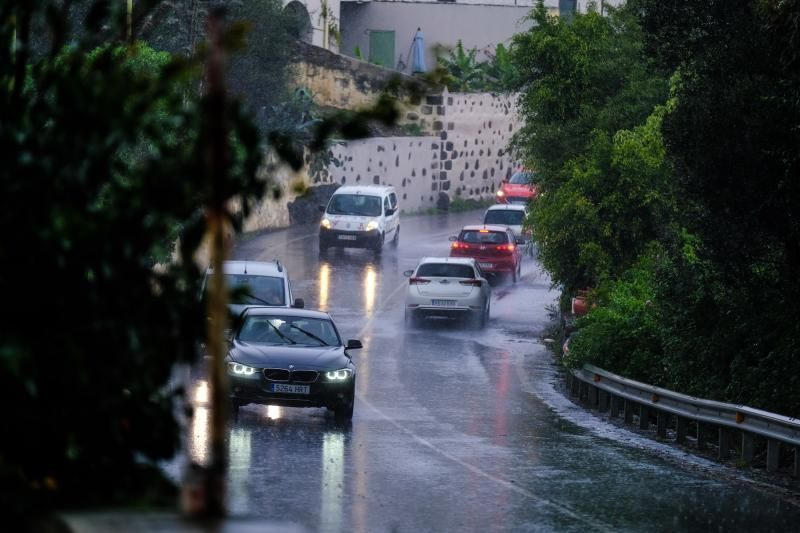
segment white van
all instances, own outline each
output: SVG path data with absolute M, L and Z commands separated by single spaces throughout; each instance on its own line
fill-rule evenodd
M 323 214 L 320 224 L 319 243 L 319 252 L 324 252 L 330 247 L 344 247 L 369 248 L 379 254 L 385 242 L 391 242 L 395 247 L 399 240 L 399 210 L 397 196 L 392 186 L 343 186 L 336 190 L 326 206 L 319 206 Z

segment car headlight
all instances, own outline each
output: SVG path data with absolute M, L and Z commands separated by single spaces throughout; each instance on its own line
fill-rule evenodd
M 498 197 L 502 197 L 506 195 L 502 189 L 498 189 L 500 190 L 497 190 L 496 194 Z
M 366 227 L 366 231 L 371 231 L 377 229 L 378 229 L 378 223 L 375 221 L 371 221 L 367 223 Z
M 341 369 L 333 371 L 326 372 L 326 378 L 330 381 L 336 381 L 347 380 L 352 376 L 353 372 L 351 369 L 345 368 L 346 369 Z
M 331 223 L 329 219 L 325 218 L 323 218 L 320 223 L 323 228 L 327 229 L 331 229 Z
M 256 369 L 252 367 L 238 363 L 232 362 L 228 362 L 228 368 L 229 374 L 239 376 L 245 377 L 249 377 L 255 375 Z

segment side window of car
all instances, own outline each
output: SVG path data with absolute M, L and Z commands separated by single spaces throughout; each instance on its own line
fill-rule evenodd
M 391 193 L 389 197 L 390 201 L 390 206 L 391 204 L 392 209 L 396 209 L 398 205 L 397 198 L 395 193 Z
M 384 197 L 384 212 L 385 214 L 389 214 L 391 212 L 391 208 L 389 200 L 389 199 L 388 195 L 387 197 Z

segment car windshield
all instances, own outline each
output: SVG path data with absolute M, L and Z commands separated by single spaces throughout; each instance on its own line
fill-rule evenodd
M 519 172 L 514 174 L 513 174 L 509 180 L 509 183 L 518 185 L 534 183 L 535 179 L 533 173 L 527 172 Z
M 420 277 L 443 277 L 466 278 L 472 279 L 475 278 L 473 267 L 469 265 L 459 264 L 435 263 L 426 263 L 419 266 L 416 275 Z
M 491 231 L 467 230 L 462 232 L 459 238 L 460 241 L 468 243 L 483 244 L 505 244 L 508 240 L 506 233 Z
M 272 276 L 261 276 L 241 274 L 225 274 L 225 282 L 232 292 L 232 303 L 237 304 L 253 304 L 281 306 L 285 305 L 284 282 L 283 278 Z
M 327 209 L 328 213 L 334 215 L 381 216 L 381 197 L 356 194 L 338 194 L 333 196 Z
M 521 225 L 525 216 L 524 211 L 507 209 L 495 209 L 487 211 L 485 216 L 484 223 L 489 224 L 516 225 Z
M 262 344 L 279 345 L 320 346 L 340 346 L 341 342 L 333 324 L 330 320 L 305 317 L 276 315 L 251 315 L 246 316 L 238 335 L 238 339 L 243 342 Z

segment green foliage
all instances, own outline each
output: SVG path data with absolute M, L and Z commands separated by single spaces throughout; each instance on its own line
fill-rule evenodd
M 564 362 L 573 368 L 589 363 L 649 382 L 660 382 L 662 366 L 653 364 L 654 359 L 662 358 L 660 316 L 654 303 L 656 294 L 653 269 L 658 257 L 662 252 L 654 244 L 639 260 L 618 279 L 604 283 L 595 292 L 596 307 L 585 317 L 579 320 L 580 332 L 571 340 L 569 353 Z
M 796 3 L 740 2 L 665 3 L 654 0 L 632 0 L 604 18 L 595 13 L 576 14 L 569 23 L 548 17 L 541 1 L 532 15 L 538 26 L 514 39 L 512 55 L 527 88 L 520 102 L 527 123 L 515 139 L 516 151 L 540 174 L 542 195 L 533 204 L 531 221 L 543 263 L 568 296 L 580 287 L 593 287 L 594 309 L 578 323 L 581 329 L 571 346 L 567 364 L 595 363 L 628 376 L 696 395 L 752 405 L 791 415 L 800 413 L 800 330 L 795 313 L 800 294 L 796 281 L 800 266 L 800 188 L 797 183 L 800 137 L 800 87 L 797 21 L 800 11 Z M 666 95 L 666 78 L 671 78 L 670 97 Z
M 539 171 L 541 196 L 533 203 L 530 219 L 543 265 L 567 293 L 617 278 L 636 262 L 645 246 L 664 232 L 675 204 L 669 180 L 670 172 L 660 131 L 666 107 L 655 107 L 666 99 L 666 83 L 657 72 L 650 71 L 641 56 L 641 37 L 635 20 L 622 10 L 604 18 L 596 13 L 576 14 L 570 25 L 548 15 L 540 3 L 533 15 L 538 26 L 514 39 L 514 57 L 521 71 L 534 72 L 521 99 L 525 125 L 514 140 L 518 152 Z
M 480 63 L 477 58 L 478 52 L 477 48 L 466 50 L 459 39 L 455 47 L 444 54 L 442 50 L 437 51 L 437 63 L 443 74 L 443 83 L 453 92 L 472 92 L 489 91 L 504 92 L 516 89 L 519 83 L 517 70 L 508 51 L 502 43 L 498 44 L 493 55 L 488 53 L 489 59 Z

